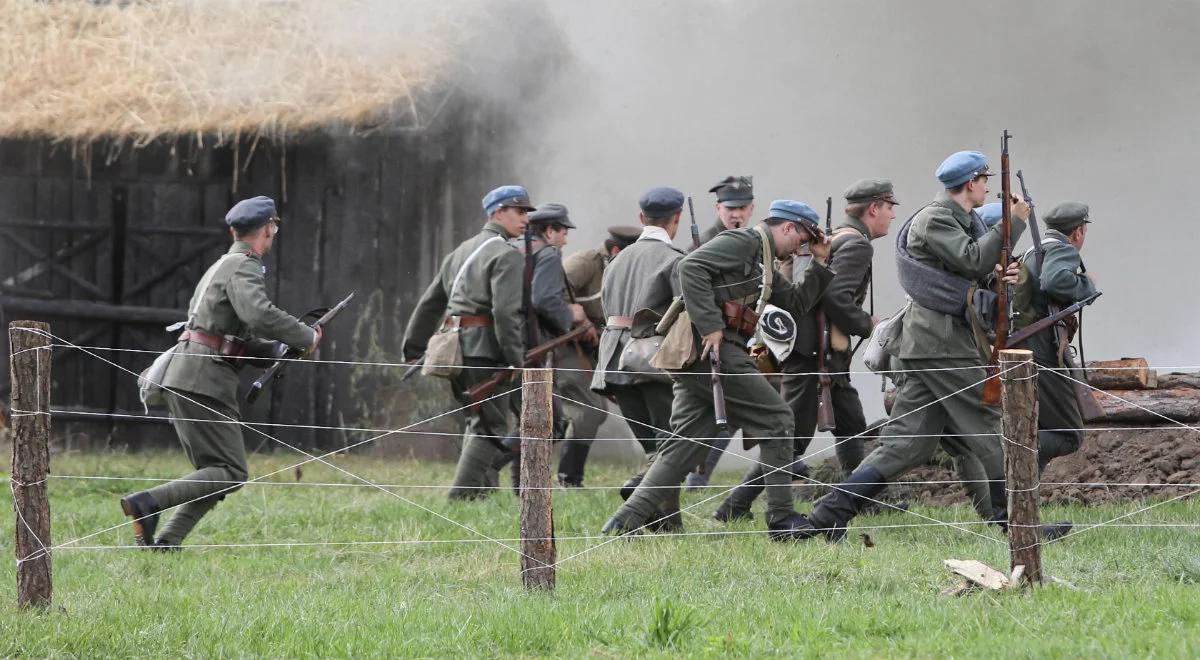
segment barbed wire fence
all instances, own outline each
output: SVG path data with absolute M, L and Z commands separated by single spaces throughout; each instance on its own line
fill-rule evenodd
M 730 537 L 767 534 L 769 530 L 728 530 L 685 532 L 650 536 L 573 535 L 555 538 L 552 529 L 546 537 L 499 538 L 485 533 L 396 492 L 405 489 L 419 491 L 447 488 L 444 484 L 377 483 L 327 460 L 331 457 L 391 437 L 411 434 L 456 436 L 461 434 L 418 430 L 423 424 L 465 411 L 470 405 L 463 405 L 396 428 L 383 428 L 250 422 L 209 411 L 225 419 L 174 420 L 164 415 L 70 411 L 99 418 L 186 421 L 238 425 L 250 432 L 302 456 L 302 460 L 241 482 L 207 482 L 227 485 L 220 493 L 247 486 L 275 486 L 372 489 L 468 533 L 466 537 L 454 539 L 402 539 L 188 544 L 190 548 L 308 548 L 370 545 L 387 547 L 453 544 L 493 544 L 517 555 L 528 570 L 553 570 L 619 539 L 657 538 Z M 50 474 L 47 465 L 40 479 L 17 473 L 19 437 L 14 437 L 14 470 L 9 480 L 17 515 L 17 575 L 43 567 L 47 573 L 45 595 L 33 594 L 21 604 L 43 606 L 49 603 L 48 566 L 53 553 L 68 551 L 102 551 L 140 549 L 135 545 L 83 543 L 133 523 L 132 519 L 56 544 L 50 542 L 47 487 L 52 481 L 83 480 L 165 482 L 175 480 L 167 477 Z M 27 351 L 35 356 L 33 363 L 34 382 L 25 383 L 20 391 L 37 393 L 32 403 L 18 396 L 18 378 L 28 378 L 28 371 L 13 370 L 13 405 L 11 413 L 14 435 L 30 419 L 44 420 L 45 436 L 49 436 L 49 422 L 56 412 L 67 412 L 50 406 L 48 375 L 52 350 L 76 350 L 135 379 L 140 375 L 101 354 L 115 352 L 156 355 L 159 351 L 76 345 L 28 322 L 13 322 L 9 328 L 14 367 Z M 1200 530 L 1200 523 L 1148 522 L 1121 522 L 1156 508 L 1200 494 L 1200 483 L 1173 483 L 1080 481 L 1036 482 L 1025 491 L 1045 486 L 1172 488 L 1183 492 L 1102 522 L 1081 527 L 1053 541 L 1035 541 L 1039 547 L 1100 528 Z M 855 529 L 873 530 L 952 527 L 963 533 L 1001 544 L 1007 541 L 974 530 L 988 521 L 942 521 L 911 509 L 901 509 L 886 501 L 865 498 L 886 510 L 898 511 L 921 522 L 875 525 L 855 525 Z M 1163 420 L 1164 426 L 1094 426 L 1075 429 L 1042 429 L 1057 431 L 1119 431 L 1160 429 L 1171 426 L 1194 432 L 1200 429 L 1080 380 L 1063 371 L 1033 365 L 1039 375 L 1048 373 L 1083 385 Z M 293 429 L 370 434 L 363 439 L 325 453 L 312 453 L 279 438 L 277 432 Z M 291 482 L 267 481 L 272 477 L 316 461 L 351 480 L 347 482 Z M 551 561 L 540 560 L 522 551 L 516 544 L 553 540 L 590 543 L 584 549 Z M 792 477 L 797 486 L 838 490 L 839 486 L 782 467 L 770 466 L 749 456 L 731 453 L 738 460 L 761 466 L 770 473 L 781 471 Z M 564 489 L 551 486 L 548 477 L 543 485 L 523 484 L 521 491 L 555 491 L 559 496 L 614 491 L 622 486 L 588 486 Z M 842 443 L 879 437 L 883 423 L 799 457 L 801 462 L 822 455 Z M 358 367 L 409 368 L 409 363 L 303 359 L 297 362 Z M 710 485 L 703 488 L 703 497 L 679 510 L 692 516 L 693 509 L 732 492 L 735 486 Z M 968 484 L 987 480 L 942 479 L 887 482 L 889 486 Z M 553 392 L 553 397 L 631 423 L 621 414 Z M 28 516 L 31 490 L 35 509 L 38 491 L 46 505 L 44 528 L 38 516 Z M 1001 371 L 906 414 L 912 414 L 1006 373 Z M 725 438 L 685 438 L 665 429 L 650 428 L 656 433 L 707 446 L 711 441 Z M 948 367 L 890 372 L 976 370 L 980 367 Z M 517 386 L 487 397 L 486 401 L 508 397 L 522 388 Z M 12 341 L 19 334 L 36 336 L 38 345 L 24 348 L 29 342 Z M 593 438 L 593 441 L 630 443 L 629 437 Z M 1191 371 L 1198 366 L 1160 366 L 1155 369 Z M 176 357 L 210 358 L 208 354 L 177 352 Z M 1000 434 L 973 434 L 980 436 L 998 436 L 1007 446 L 1014 443 Z M 944 433 L 921 437 L 964 437 L 960 434 Z M 760 375 L 752 374 L 723 374 L 722 378 Z M 555 372 L 586 371 L 582 369 L 556 368 Z M 877 372 L 845 371 L 845 375 Z M 767 375 L 818 375 L 792 373 Z M 1012 550 L 1029 550 L 1029 544 Z M 527 385 L 547 381 L 527 381 Z

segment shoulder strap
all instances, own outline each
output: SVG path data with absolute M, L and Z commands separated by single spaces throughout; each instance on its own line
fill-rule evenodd
M 772 293 L 774 269 L 774 256 L 772 252 L 768 235 L 762 224 L 753 227 L 760 237 L 761 245 L 761 257 L 763 272 L 763 282 L 756 308 L 756 313 L 761 315 Z
M 191 330 L 200 303 L 204 296 L 203 293 L 208 289 L 216 275 L 220 271 L 221 267 L 230 257 L 239 256 L 247 256 L 242 253 L 236 252 L 234 253 L 227 253 L 215 262 L 205 274 L 195 290 L 188 310 L 187 327 Z M 168 331 L 174 331 L 178 323 L 168 327 Z
M 497 235 L 489 238 L 478 245 L 468 256 L 458 270 L 452 283 L 451 289 L 447 294 L 447 301 L 452 298 L 463 275 L 467 267 L 482 250 L 487 245 L 495 241 L 502 240 L 502 237 Z

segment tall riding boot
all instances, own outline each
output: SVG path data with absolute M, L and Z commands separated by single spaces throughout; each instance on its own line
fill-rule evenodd
M 994 508 L 998 502 L 1002 502 L 1001 508 L 995 508 L 992 517 L 989 522 L 998 526 L 1005 535 L 1008 529 L 1007 492 L 1004 481 L 993 481 L 988 484 Z M 1044 524 L 1039 526 L 1039 536 L 1041 541 L 1046 542 L 1055 540 L 1069 534 L 1074 525 L 1069 521 L 1059 521 L 1059 522 Z
M 583 487 L 585 466 L 592 442 L 587 439 L 567 439 L 562 441 L 562 448 L 558 468 L 557 478 L 560 486 L 570 488 L 576 488 Z
M 861 466 L 843 483 L 838 485 L 818 501 L 807 518 L 809 525 L 808 530 L 798 529 L 793 531 L 797 538 L 806 538 L 819 534 L 824 535 L 828 541 L 837 541 L 844 537 L 846 525 L 855 517 L 864 505 L 868 503 L 886 488 L 886 478 L 872 465 Z

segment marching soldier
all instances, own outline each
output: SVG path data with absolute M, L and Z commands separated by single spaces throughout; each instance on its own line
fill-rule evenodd
M 563 262 L 569 300 L 582 306 L 585 315 L 598 330 L 585 339 L 560 348 L 556 353 L 556 362 L 563 370 L 556 373 L 556 384 L 564 398 L 563 406 L 568 428 L 562 447 L 558 469 L 558 483 L 564 487 L 582 487 L 586 462 L 592 442 L 605 418 L 605 398 L 589 389 L 597 356 L 599 329 L 603 328 L 605 319 L 601 297 L 603 274 L 607 265 L 620 251 L 634 242 L 640 236 L 640 228 L 626 226 L 608 227 L 609 238 L 605 239 L 603 247 L 576 252 L 566 257 Z M 581 402 L 588 405 L 576 404 L 572 400 Z
M 125 514 L 133 518 L 136 544 L 161 549 L 177 548 L 202 517 L 247 479 L 248 473 L 241 428 L 235 422 L 240 420 L 237 393 L 242 356 L 267 357 L 277 341 L 311 354 L 323 334 L 276 307 L 267 296 L 263 258 L 270 252 L 281 223 L 273 199 L 262 196 L 238 202 L 224 218 L 234 241 L 228 252 L 208 269 L 193 293 L 185 328 L 161 384 L 166 404 L 183 449 L 195 470 L 186 477 L 124 497 L 120 503 Z M 160 511 L 178 507 L 156 539 L 155 535 Z
M 863 434 L 867 428 L 861 400 L 848 375 L 852 356 L 850 336 L 868 337 L 876 321 L 862 306 L 871 283 L 873 250 L 871 241 L 886 235 L 895 216 L 893 208 L 897 203 L 890 180 L 864 179 L 853 184 L 845 192 L 846 216 L 830 236 L 832 281 L 822 295 L 820 307 L 824 312 L 831 338 L 825 366 L 832 374 L 831 397 L 836 424 L 834 430 L 836 456 L 845 475 L 857 467 L 863 456 Z M 816 428 L 818 399 L 817 352 L 825 350 L 823 337 L 818 335 L 816 313 L 797 318 L 795 344 L 782 366 L 782 394 L 794 414 L 796 463 L 787 471 L 800 475 L 808 473 L 802 461 Z M 757 463 L 748 470 L 741 485 L 730 494 L 713 515 L 718 520 L 749 519 L 752 502 L 763 489 L 763 466 Z
M 599 344 L 598 357 L 591 385 L 592 391 L 612 396 L 649 460 L 653 458 L 662 439 L 668 435 L 671 423 L 672 385 L 669 377 L 650 366 L 648 360 L 659 338 L 654 335 L 653 325 L 665 314 L 680 290 L 676 267 L 685 254 L 672 244 L 679 227 L 684 199 L 684 194 L 674 188 L 655 188 L 645 193 L 639 201 L 642 229 L 636 241 L 622 250 L 605 268 L 601 296 L 606 320 Z M 645 469 L 625 483 L 621 496 L 628 497 L 645 474 Z
M 1063 202 L 1053 207 L 1044 218 L 1047 230 L 1041 242 L 1045 252 L 1041 272 L 1037 272 L 1037 260 L 1033 258 L 1033 248 L 1026 252 L 1023 261 L 1029 277 L 1018 284 L 1032 304 L 1032 313 L 1019 315 L 1014 324 L 1022 327 L 1049 315 L 1048 303 L 1064 307 L 1091 297 L 1097 290 L 1091 275 L 1084 267 L 1080 255 L 1090 222 L 1088 205 L 1077 202 Z M 1072 382 L 1061 375 L 1064 367 L 1063 354 L 1071 346 L 1058 346 L 1056 334 L 1052 329 L 1036 334 L 1025 342 L 1025 347 L 1033 351 L 1035 362 L 1046 369 L 1039 370 L 1038 387 L 1039 465 L 1042 471 L 1053 458 L 1075 452 L 1081 444 L 1083 420 Z
M 985 202 L 991 173 L 984 154 L 968 150 L 950 155 L 935 172 L 946 189 L 902 227 L 897 263 L 913 303 L 903 319 L 902 338 L 893 365 L 904 373 L 888 425 L 884 429 L 878 446 L 845 481 L 817 502 L 805 523 L 807 536 L 821 534 L 831 540 L 843 537 L 847 523 L 891 481 L 931 458 L 944 430 L 953 436 L 943 440 L 961 445 L 960 450 L 977 455 L 991 481 L 992 512 L 1006 508 L 999 410 L 980 403 L 989 346 L 979 344 L 983 330 L 961 310 L 965 297 L 944 301 L 932 293 L 948 274 L 984 286 L 984 279 L 996 272 L 1003 240 L 999 225 L 987 230 L 973 210 Z M 1030 206 L 1013 198 L 1012 241 L 1024 233 Z M 924 277 L 928 286 L 912 286 L 914 280 Z
M 673 376 L 672 434 L 661 443 L 658 456 L 638 488 L 604 526 L 604 533 L 631 533 L 661 517 L 678 517 L 679 482 L 707 451 L 708 445 L 691 439 L 716 435 L 709 352 L 719 353 L 722 373 L 733 377 L 722 378 L 729 423 L 742 429 L 747 449 L 758 443 L 766 471 L 767 521 L 772 540 L 787 540 L 807 520 L 794 511 L 790 477 L 784 470 L 792 461 L 793 417 L 785 401 L 758 370 L 746 349 L 746 341 L 755 333 L 759 304 L 771 303 L 800 316 L 809 312 L 817 303 L 833 274 L 822 262 L 829 257 L 829 244 L 817 225 L 818 216 L 808 205 L 790 200 L 773 201 L 768 218 L 756 227 L 727 230 L 683 259 L 678 266 L 681 289 L 692 324 L 701 337 L 698 359 Z M 783 279 L 775 269 L 774 260 L 789 258 L 807 244 L 815 257 L 794 284 Z M 765 276 L 771 276 L 769 296 L 763 301 Z
M 715 207 L 717 222 L 700 235 L 701 244 L 706 243 L 723 231 L 740 228 L 748 225 L 752 217 L 754 208 L 753 185 L 753 177 L 730 175 L 709 189 L 709 193 L 715 193 L 717 197 Z M 730 441 L 732 434 L 732 429 L 725 429 L 708 441 L 712 447 L 701 463 L 686 476 L 686 486 L 689 491 L 700 491 L 707 485 L 710 477 Z
M 509 185 L 494 189 L 483 198 L 482 205 L 489 220 L 478 234 L 462 243 L 443 260 L 437 276 L 423 294 L 408 322 L 402 349 L 406 359 L 414 359 L 424 354 L 436 334 L 454 333 L 448 340 L 457 340 L 463 367 L 448 377 L 454 397 L 465 405 L 464 391 L 489 377 L 496 369 L 524 367 L 524 321 L 521 314 L 524 264 L 521 254 L 506 241 L 524 233 L 530 212 L 535 210 L 524 187 Z M 449 495 L 450 499 L 470 499 L 482 496 L 499 485 L 494 463 L 504 450 L 501 440 L 507 428 L 507 412 L 515 403 L 515 397 L 488 399 L 468 414 L 462 450 Z

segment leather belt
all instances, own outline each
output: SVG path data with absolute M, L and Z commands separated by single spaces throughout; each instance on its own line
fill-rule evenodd
M 606 322 L 606 326 L 616 328 L 631 328 L 633 324 L 633 318 L 625 316 L 608 316 Z
M 466 315 L 460 316 L 452 315 L 447 317 L 445 324 L 445 328 L 454 328 L 489 327 L 493 325 L 493 318 L 489 315 Z
M 179 337 L 179 341 L 186 341 L 205 346 L 216 351 L 222 356 L 231 357 L 239 357 L 245 354 L 245 343 L 240 339 L 231 335 L 219 336 L 196 330 L 184 330 Z
M 734 330 L 740 335 L 746 338 L 752 337 L 755 332 L 759 317 L 751 306 L 731 301 L 721 304 L 722 311 L 727 327 Z

